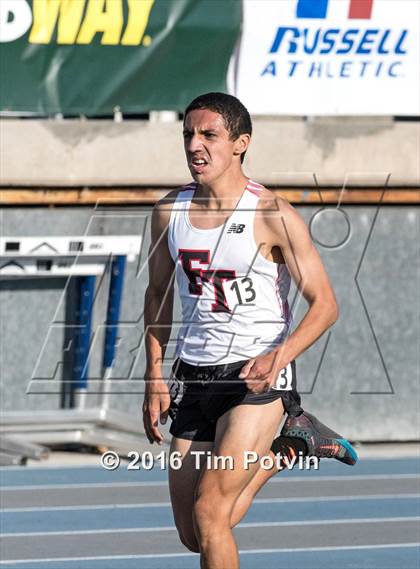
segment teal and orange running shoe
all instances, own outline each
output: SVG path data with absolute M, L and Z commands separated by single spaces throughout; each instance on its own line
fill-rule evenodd
M 286 420 L 279 437 L 288 437 L 302 439 L 305 441 L 308 455 L 320 458 L 333 458 L 348 465 L 352 465 L 356 464 L 358 457 L 356 451 L 349 441 L 322 423 L 314 416 L 304 411 L 301 415 L 294 417 L 289 416 Z

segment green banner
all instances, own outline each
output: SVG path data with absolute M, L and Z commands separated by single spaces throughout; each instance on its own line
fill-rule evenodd
M 0 46 L 1 68 L 0 111 L 10 113 L 85 115 L 111 115 L 116 105 L 126 114 L 144 113 L 153 110 L 183 110 L 190 100 L 201 93 L 209 91 L 226 91 L 226 78 L 229 61 L 240 31 L 242 4 L 241 0 L 0 0 Z

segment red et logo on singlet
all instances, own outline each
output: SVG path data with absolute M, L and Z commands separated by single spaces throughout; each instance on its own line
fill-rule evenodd
M 226 298 L 223 288 L 223 282 L 234 279 L 236 276 L 235 270 L 223 269 L 208 269 L 210 261 L 210 250 L 199 250 L 179 249 L 178 256 L 182 264 L 183 269 L 189 281 L 189 293 L 200 297 L 203 293 L 203 283 L 208 283 L 212 284 L 214 291 L 214 301 L 211 306 L 211 312 L 231 312 L 227 305 Z

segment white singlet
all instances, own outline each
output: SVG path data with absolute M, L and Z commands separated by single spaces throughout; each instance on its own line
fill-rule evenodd
M 290 286 L 290 275 L 286 265 L 272 262 L 264 258 L 257 247 L 254 236 L 254 220 L 258 202 L 263 187 L 250 180 L 234 211 L 222 226 L 211 229 L 200 229 L 193 226 L 189 218 L 189 209 L 197 184 L 193 183 L 183 188 L 179 193 L 172 209 L 168 231 L 169 250 L 176 265 L 176 277 L 182 305 L 182 326 L 178 335 L 176 356 L 188 363 L 196 365 L 214 365 L 230 363 L 251 358 L 270 351 L 286 338 L 291 321 L 287 298 Z

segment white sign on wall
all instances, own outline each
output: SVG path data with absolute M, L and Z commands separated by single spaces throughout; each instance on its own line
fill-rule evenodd
M 242 39 L 237 55 L 235 93 L 253 114 L 329 115 L 420 115 L 419 41 L 420 2 L 416 0 L 244 0 L 244 18 Z

